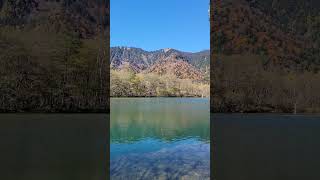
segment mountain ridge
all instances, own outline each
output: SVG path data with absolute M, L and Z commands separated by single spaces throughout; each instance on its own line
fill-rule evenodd
M 196 53 L 180 51 L 172 48 L 167 48 L 151 51 L 147 51 L 141 48 L 133 47 L 120 46 L 110 47 L 110 61 L 111 67 L 116 69 L 120 67 L 124 62 L 126 62 L 142 71 L 147 69 L 159 61 L 167 58 L 173 54 L 178 54 L 176 55 L 181 56 L 183 61 L 185 61 L 193 66 L 203 72 L 208 71 L 210 64 L 210 50 L 204 50 Z

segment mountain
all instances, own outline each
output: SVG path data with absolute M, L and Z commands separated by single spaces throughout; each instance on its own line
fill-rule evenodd
M 211 87 L 211 112 L 279 112 L 283 113 L 302 112 L 320 112 L 320 97 L 319 93 L 320 75 L 320 3 L 316 0 L 307 0 L 303 1 L 297 0 L 212 0 L 210 12 L 211 30 L 211 57 L 212 57 L 210 77 Z
M 110 82 L 111 80 L 110 93 L 111 97 L 156 97 L 161 96 L 168 97 L 209 97 L 209 71 L 210 64 L 209 51 L 203 51 L 195 53 L 185 52 L 169 48 L 152 51 L 146 51 L 140 48 L 126 47 L 112 47 L 111 49 L 110 64 L 111 69 Z
M 108 15 L 109 10 L 108 7 L 108 1 L 96 0 L 23 0 L 0 0 L 0 25 L 13 25 L 23 27 L 23 26 L 34 27 L 39 25 L 43 26 L 45 25 L 56 30 L 60 30 L 61 26 L 68 26 L 69 30 L 77 32 L 82 38 L 91 37 L 100 32 L 103 27 L 104 30 L 109 22 Z
M 109 92 L 109 64 L 108 60 L 109 54 L 109 0 L 0 0 L 0 92 L 3 96 L 0 99 L 0 112 L 108 112 L 109 102 L 108 96 Z
M 306 0 L 302 1 L 296 0 L 269 0 L 259 1 L 247 0 L 251 7 L 261 10 L 265 14 L 270 17 L 279 24 L 281 28 L 287 31 L 295 32 L 303 36 L 308 30 L 308 26 L 310 22 L 308 22 L 310 17 L 315 16 L 319 16 L 320 2 L 317 0 Z
M 210 60 L 210 54 L 209 50 L 198 52 L 196 53 L 184 52 L 169 48 L 166 49 L 162 49 L 154 51 L 146 51 L 142 49 L 138 48 L 128 47 L 111 47 L 111 52 L 110 59 L 111 67 L 115 68 L 119 68 L 122 64 L 126 62 L 130 64 L 134 69 L 140 72 L 149 68 L 155 64 L 159 61 L 166 59 L 171 56 L 175 54 L 175 57 L 179 56 L 185 61 L 199 70 L 203 72 L 209 72 Z
M 310 0 L 306 1 L 282 0 L 270 0 L 266 1 L 252 0 L 229 0 L 218 3 L 215 11 L 216 15 L 214 17 L 212 32 L 211 37 L 217 40 L 213 46 L 214 52 L 218 52 L 224 54 L 257 54 L 265 57 L 265 65 L 274 65 L 293 70 L 315 70 L 320 64 L 320 60 L 316 58 L 319 54 L 319 48 L 320 37 L 318 24 L 320 23 L 319 9 L 319 2 Z
M 184 79 L 201 80 L 204 78 L 203 75 L 200 70 L 197 69 L 193 66 L 187 62 L 185 61 L 183 57 L 176 53 L 177 54 L 172 54 L 164 59 L 162 59 L 158 61 L 153 65 L 146 70 L 146 73 L 155 73 L 160 75 L 164 75 L 167 74 L 172 75 L 180 79 Z

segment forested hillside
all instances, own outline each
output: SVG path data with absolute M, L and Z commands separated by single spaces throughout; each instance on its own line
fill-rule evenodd
M 190 64 L 202 71 L 207 71 L 210 66 L 210 54 L 209 50 L 205 50 L 200 52 L 192 53 L 188 52 L 184 52 L 174 49 L 169 48 L 152 51 L 146 51 L 140 48 L 130 47 L 111 47 L 111 66 L 115 68 L 119 67 L 119 66 L 125 62 L 129 63 L 139 71 L 144 70 L 158 61 L 158 60 L 166 58 L 174 54 L 177 54 Z
M 320 73 L 320 52 L 319 45 L 320 39 L 319 32 L 319 2 L 311 0 L 304 1 L 292 0 L 269 0 L 265 1 L 239 0 L 232 0 L 224 1 L 212 0 L 211 9 L 211 54 L 212 58 L 211 69 L 211 104 L 211 112 L 320 112 L 320 97 L 319 93 Z
M 109 50 L 109 1 L 89 0 L 80 0 L 76 1 L 66 0 L 0 0 L 0 48 L 0 112 L 107 112 L 109 109 L 109 101 L 108 97 L 109 91 L 109 62 L 108 58 Z
M 165 49 L 149 52 L 138 48 L 120 47 L 113 47 L 111 50 L 111 97 L 152 97 L 157 96 L 190 97 L 209 97 L 209 51 L 204 51 L 197 53 L 189 53 L 171 49 Z

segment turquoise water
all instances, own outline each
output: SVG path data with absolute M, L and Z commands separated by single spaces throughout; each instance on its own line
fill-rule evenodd
M 111 179 L 210 179 L 210 134 L 209 99 L 192 98 L 111 98 L 110 146 L 110 171 Z

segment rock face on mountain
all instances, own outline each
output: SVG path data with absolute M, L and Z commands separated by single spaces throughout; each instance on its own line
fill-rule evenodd
M 156 63 L 146 70 L 146 73 L 155 73 L 160 75 L 164 75 L 167 74 L 172 75 L 180 79 L 184 79 L 201 80 L 203 79 L 203 74 L 197 69 L 193 66 L 187 62 L 185 61 L 183 57 L 176 53 L 171 55 L 164 59 L 158 60 Z
M 188 63 L 196 68 L 202 72 L 209 71 L 210 61 L 210 51 L 203 51 L 196 53 L 192 53 L 184 52 L 173 49 L 168 48 L 155 51 L 146 51 L 142 49 L 138 48 L 120 47 L 112 47 L 111 50 L 110 63 L 111 61 L 111 67 L 115 68 L 119 68 L 125 62 L 129 63 L 132 67 L 138 71 L 142 71 L 147 69 L 159 61 L 166 59 L 173 55 L 179 56 L 185 60 Z

